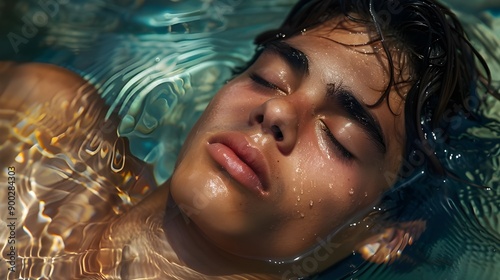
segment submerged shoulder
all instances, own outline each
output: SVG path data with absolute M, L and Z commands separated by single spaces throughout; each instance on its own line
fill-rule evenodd
M 20 110 L 26 109 L 29 104 L 46 102 L 51 100 L 56 96 L 61 100 L 70 100 L 74 97 L 76 92 L 83 89 L 94 91 L 94 88 L 89 85 L 85 80 L 75 73 L 63 68 L 54 65 L 39 63 L 30 63 L 20 64 L 12 62 L 0 62 L 0 101 L 1 107 L 9 109 Z

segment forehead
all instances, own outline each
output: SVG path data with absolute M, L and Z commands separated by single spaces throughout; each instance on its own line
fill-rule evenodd
M 315 82 L 307 85 L 320 90 L 326 84 L 339 84 L 350 89 L 357 100 L 366 106 L 368 110 L 379 122 L 385 135 L 385 139 L 388 150 L 386 163 L 389 170 L 399 170 L 399 157 L 402 153 L 402 147 L 405 140 L 404 115 L 404 94 L 410 87 L 403 84 L 389 87 L 389 94 L 383 98 L 384 94 L 390 83 L 391 70 L 386 53 L 377 35 L 367 27 L 361 24 L 350 21 L 333 21 L 286 40 L 292 46 L 305 54 L 309 62 L 310 80 Z M 394 76 L 396 83 L 401 80 L 399 68 L 393 64 Z
M 404 97 L 411 83 L 404 81 L 409 81 L 409 72 L 405 64 L 405 57 L 396 47 L 392 48 L 391 53 L 393 65 L 389 65 L 389 60 L 378 35 L 371 26 L 357 22 L 352 21 L 343 17 L 333 19 L 319 26 L 304 32 L 287 40 L 292 45 L 305 53 L 312 65 L 317 67 L 312 67 L 311 72 L 316 71 L 315 75 L 322 77 L 326 81 L 341 81 L 345 84 L 360 92 L 377 92 L 381 94 L 357 96 L 367 105 L 377 103 L 388 86 L 390 82 L 392 66 L 394 84 L 390 90 L 397 93 L 388 95 L 390 107 L 397 113 L 401 112 L 401 102 L 404 102 Z
M 364 49 L 372 43 L 377 44 L 381 41 L 377 40 L 378 34 L 368 25 L 364 23 L 352 21 L 345 17 L 338 17 L 330 20 L 309 30 L 304 30 L 301 35 L 306 35 L 323 37 L 341 44 L 348 45 L 354 47 L 359 47 L 360 49 Z

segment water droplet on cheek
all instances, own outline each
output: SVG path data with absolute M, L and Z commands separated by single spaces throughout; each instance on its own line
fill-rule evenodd
M 366 192 L 364 193 L 365 197 L 368 197 L 368 193 Z
M 349 195 L 354 195 L 354 190 L 352 187 L 349 191 Z
M 305 214 L 304 213 L 300 213 L 300 217 L 303 218 L 305 217 Z
M 297 196 L 297 200 L 299 203 L 301 199 L 300 196 Z
M 310 208 L 314 207 L 313 206 L 313 202 L 311 199 L 309 203 Z

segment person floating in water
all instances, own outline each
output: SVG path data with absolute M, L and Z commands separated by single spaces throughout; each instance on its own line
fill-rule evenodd
M 77 75 L 56 66 L 35 63 L 19 64 L 5 62 L 0 65 L 0 108 L 3 134 L 2 167 L 16 169 L 19 209 L 26 212 L 16 233 L 17 257 L 15 273 L 3 267 L 0 275 L 19 278 L 165 279 L 295 279 L 316 274 L 337 263 L 356 250 L 367 260 L 377 263 L 392 262 L 425 231 L 425 221 L 394 223 L 381 221 L 373 209 L 402 176 L 403 163 L 423 149 L 427 163 L 438 173 L 446 174 L 425 137 L 421 120 L 429 121 L 435 128 L 443 126 L 444 112 L 457 105 L 466 110 L 471 87 L 479 83 L 488 84 L 489 76 L 483 77 L 480 68 L 487 69 L 485 63 L 465 38 L 460 23 L 447 8 L 430 0 L 370 1 L 311 0 L 298 2 L 280 28 L 262 34 L 256 39 L 257 53 L 248 67 L 219 90 L 185 141 L 172 176 L 165 184 L 156 187 L 149 168 L 128 152 L 128 142 L 117 135 L 118 116 L 105 117 L 107 108 L 93 87 Z M 135 195 L 155 189 L 141 201 L 134 201 Z M 3 244 L 4 255 L 10 246 Z

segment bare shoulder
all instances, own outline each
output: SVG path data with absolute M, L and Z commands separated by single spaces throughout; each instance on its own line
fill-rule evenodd
M 143 193 L 142 184 L 136 184 L 138 180 L 151 187 L 154 183 L 145 164 L 130 154 L 127 141 L 118 135 L 119 116 L 115 113 L 109 113 L 109 108 L 93 86 L 76 73 L 54 65 L 38 63 L 29 63 L 21 64 L 10 62 L 0 62 L 0 155 L 2 159 L 1 165 L 16 164 L 16 158 L 29 158 L 32 145 L 43 148 L 43 156 L 71 159 L 71 163 L 77 162 L 84 172 L 95 171 L 94 177 L 106 178 L 107 185 L 102 187 L 111 193 L 115 192 L 117 187 L 132 194 Z M 146 178 L 130 175 L 147 174 Z M 2 146 L 2 142 L 10 143 Z M 26 156 L 19 157 L 24 152 Z M 20 165 L 18 171 L 23 170 Z M 75 168 L 71 167 L 73 173 Z
M 12 62 L 0 62 L 0 106 L 5 109 L 22 110 L 26 110 L 26 107 L 34 103 L 43 103 L 51 100 L 56 96 L 60 101 L 65 100 L 69 101 L 74 97 L 75 93 L 84 89 L 88 91 L 95 91 L 95 89 L 91 86 L 82 78 L 78 75 L 66 69 L 54 65 L 38 63 L 30 63 L 20 64 Z
M 117 114 L 107 115 L 109 108 L 92 85 L 75 73 L 57 66 L 36 63 L 18 64 L 10 62 L 0 62 L 0 169 L 13 168 L 16 174 L 16 198 L 18 202 L 15 209 L 20 215 L 16 222 L 20 225 L 16 234 L 17 257 L 31 263 L 42 263 L 48 258 L 58 258 L 51 268 L 55 275 L 68 275 L 81 272 L 75 259 L 84 259 L 91 272 L 100 272 L 100 263 L 92 261 L 94 252 L 99 248 L 99 238 L 110 222 L 137 203 L 133 200 L 155 186 L 154 178 L 146 165 L 129 153 L 128 142 L 117 134 L 117 126 L 120 120 Z M 46 274 L 44 270 L 31 269 L 20 273 L 21 277 L 39 278 Z M 0 222 L 9 220 L 6 211 L 0 211 Z M 7 182 L 6 172 L 0 172 L 0 182 Z M 6 192 L 0 192 L 0 209 L 5 198 Z M 0 253 L 5 245 L 0 239 Z M 79 275 L 67 278 L 83 278 Z
M 20 118 L 31 121 L 35 128 L 44 134 L 52 137 L 61 133 L 72 132 L 68 135 L 77 135 L 77 129 L 82 132 L 102 127 L 106 122 L 104 117 L 108 108 L 98 94 L 94 86 L 89 83 L 76 73 L 55 65 L 39 63 L 28 63 L 0 62 L 0 108 L 1 114 L 0 119 L 13 122 Z M 113 140 L 117 137 L 116 132 L 110 129 L 106 139 Z M 110 127 L 116 126 L 116 119 L 111 123 L 107 123 Z

